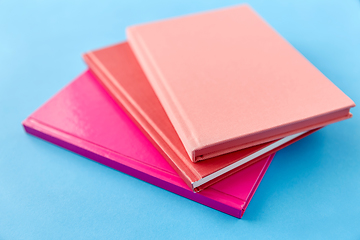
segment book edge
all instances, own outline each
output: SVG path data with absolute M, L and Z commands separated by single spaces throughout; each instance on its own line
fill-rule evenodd
M 218 191 L 210 188 L 206 195 L 202 195 L 199 193 L 195 193 L 172 183 L 170 178 L 166 181 L 157 177 L 153 176 L 148 172 L 144 172 L 123 163 L 121 163 L 111 160 L 108 155 L 104 155 L 92 150 L 99 148 L 95 144 L 91 150 L 82 147 L 75 143 L 77 138 L 71 135 L 67 135 L 66 140 L 60 136 L 56 136 L 56 131 L 51 132 L 47 132 L 41 123 L 34 119 L 36 121 L 31 121 L 31 116 L 21 123 L 27 133 L 49 142 L 92 160 L 101 164 L 139 179 L 166 190 L 199 203 L 237 218 L 241 218 L 243 213 L 243 206 L 250 200 L 245 200 L 228 195 L 220 191 Z M 121 156 L 122 160 L 128 162 L 125 156 Z M 92 144 L 83 139 L 83 143 L 92 145 Z M 263 174 L 264 168 L 260 174 Z M 68 141 L 71 139 L 75 141 Z

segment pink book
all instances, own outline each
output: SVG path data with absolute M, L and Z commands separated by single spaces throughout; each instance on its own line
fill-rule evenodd
M 198 193 L 194 193 L 178 175 L 151 143 L 98 83 L 92 74 L 88 70 L 76 79 L 26 119 L 23 123 L 25 130 L 29 133 L 103 164 L 187 198 L 236 217 L 241 218 L 274 155 L 269 156 Z
M 316 128 L 351 117 L 349 109 L 355 106 L 354 102 L 339 89 L 247 5 L 243 5 L 134 26 L 127 28 L 128 41 L 158 98 L 181 140 L 189 157 L 194 162 L 257 145 Z

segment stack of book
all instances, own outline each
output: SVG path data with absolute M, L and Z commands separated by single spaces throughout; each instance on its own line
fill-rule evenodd
M 84 54 L 84 60 L 90 69 L 81 75 L 26 119 L 23 124 L 27 132 L 113 168 L 200 203 L 240 218 L 244 212 L 276 152 L 329 124 L 352 117 L 349 109 L 355 106 L 354 102 L 340 90 L 246 4 L 229 8 L 133 26 L 126 28 L 128 41 Z

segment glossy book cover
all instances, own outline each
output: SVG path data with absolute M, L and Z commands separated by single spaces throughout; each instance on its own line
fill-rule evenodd
M 194 193 L 189 188 L 152 144 L 137 127 L 126 114 L 108 94 L 89 71 L 81 75 L 32 114 L 23 122 L 24 129 L 31 134 L 110 167 L 172 192 L 192 200 L 236 217 L 241 218 L 274 155 L 267 157 L 206 189 L 200 193 Z
M 355 106 L 354 102 L 348 97 L 279 34 L 247 4 L 210 11 L 127 27 L 127 39 L 140 64 L 183 144 L 189 157 L 195 162 L 237 150 L 246 148 L 327 125 L 351 117 L 349 109 Z
M 314 131 L 293 135 L 260 145 L 216 157 L 195 163 L 191 161 L 181 141 L 157 97 L 140 66 L 128 43 L 125 42 L 84 54 L 84 59 L 99 81 L 124 110 L 128 112 L 128 114 L 148 138 L 159 150 L 170 164 L 184 180 L 186 184 L 195 191 L 200 191 L 222 179 L 246 167 L 288 145 L 304 137 Z

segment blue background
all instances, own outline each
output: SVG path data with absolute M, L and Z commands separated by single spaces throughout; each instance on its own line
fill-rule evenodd
M 171 193 L 101 165 L 29 135 L 22 130 L 21 121 L 87 68 L 80 57 L 84 52 L 125 40 L 124 28 L 129 25 L 232 5 L 240 2 L 230 1 L 138 1 L 54 1 L 36 0 L 30 1 L 0 1 L 0 239 L 132 239 L 137 238 L 152 239 L 161 238 L 182 239 L 186 238 L 201 239 L 267 239 L 271 238 L 286 239 L 360 239 L 360 107 L 353 108 L 353 119 L 331 125 L 279 152 L 276 156 L 245 213 L 244 218 L 240 220 Z M 265 1 L 249 1 L 251 6 L 331 80 L 358 104 L 360 104 L 360 1 Z

